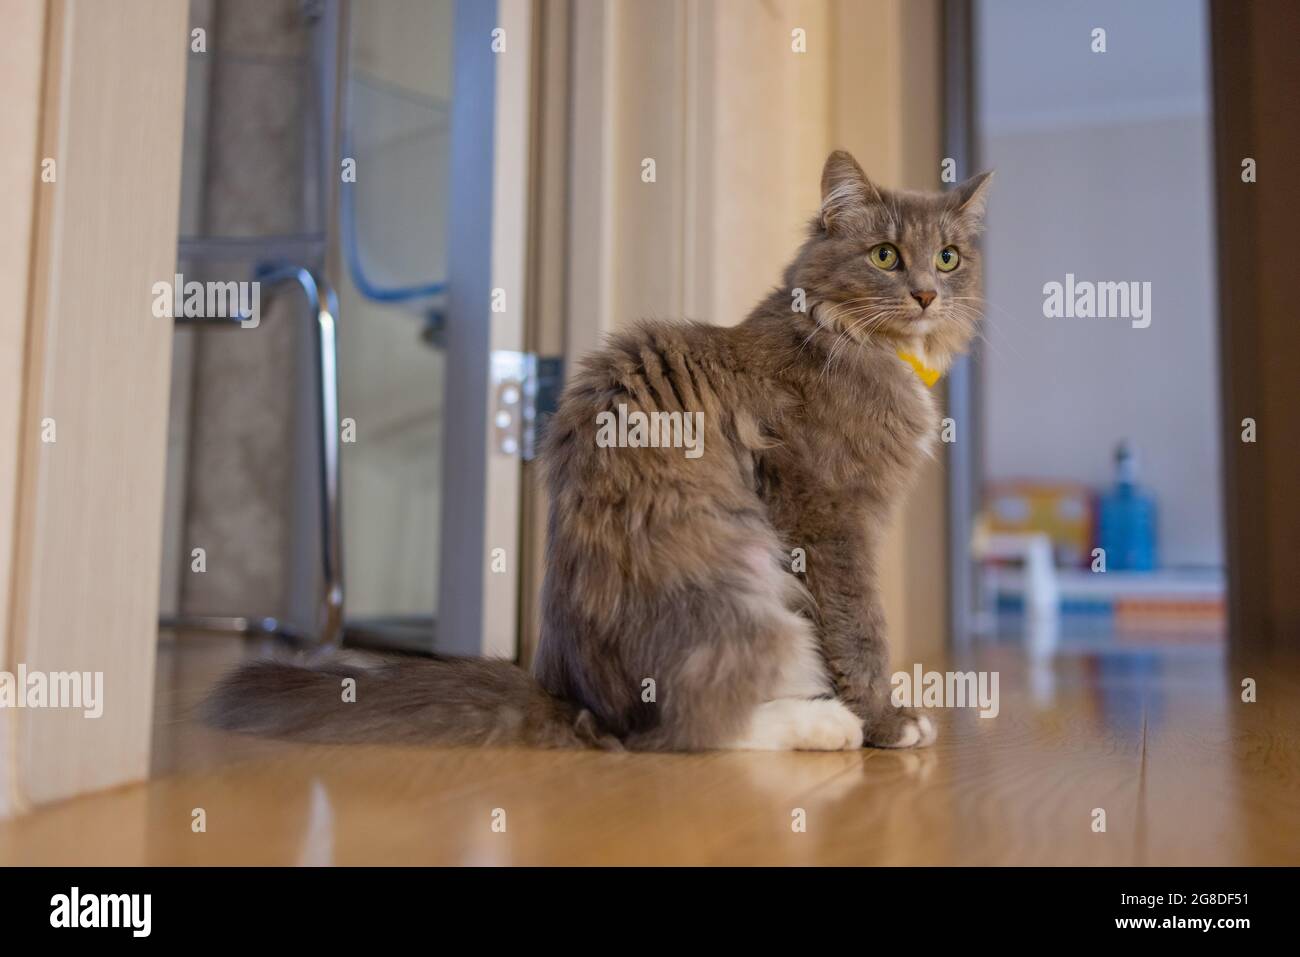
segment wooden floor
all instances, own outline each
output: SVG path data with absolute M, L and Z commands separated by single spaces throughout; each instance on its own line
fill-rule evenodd
M 972 711 L 939 711 L 939 745 L 923 752 L 630 754 L 307 746 L 260 741 L 198 728 L 185 715 L 212 678 L 242 653 L 229 639 L 190 637 L 164 642 L 159 667 L 155 776 L 146 783 L 55 805 L 0 825 L 0 864 L 796 864 L 1300 864 L 1300 671 L 1294 668 L 1235 669 L 1210 655 L 1163 661 L 1129 657 L 1077 659 L 1034 671 L 1012 652 L 989 653 L 973 665 L 1000 673 L 1001 710 L 995 719 L 981 719 Z M 1242 704 L 1238 684 L 1247 675 L 1258 681 L 1258 703 Z M 1092 830 L 1096 808 L 1106 811 L 1106 832 Z M 197 808 L 206 814 L 206 833 L 191 830 Z M 806 831 L 792 828 L 802 810 Z

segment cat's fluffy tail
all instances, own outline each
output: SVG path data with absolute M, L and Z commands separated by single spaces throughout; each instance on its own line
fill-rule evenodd
M 321 743 L 405 743 L 454 746 L 519 745 L 544 748 L 620 748 L 619 740 L 601 730 L 590 712 L 546 692 L 529 673 L 504 659 L 383 657 L 338 651 L 295 662 L 268 660 L 246 663 L 222 679 L 200 708 L 206 723 L 228 730 Z

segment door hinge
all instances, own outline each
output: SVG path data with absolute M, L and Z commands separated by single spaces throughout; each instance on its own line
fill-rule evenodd
M 535 459 L 546 420 L 555 411 L 563 384 L 563 358 L 503 350 L 492 352 L 491 367 L 493 394 L 492 423 L 494 447 L 499 453 L 529 461 Z

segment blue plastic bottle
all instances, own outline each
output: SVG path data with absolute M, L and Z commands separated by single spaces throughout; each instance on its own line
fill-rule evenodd
M 1105 549 L 1107 570 L 1153 571 L 1157 563 L 1157 512 L 1155 498 L 1137 484 L 1137 456 L 1128 440 L 1120 443 L 1115 452 L 1116 482 L 1113 489 L 1101 496 L 1098 523 L 1099 546 Z

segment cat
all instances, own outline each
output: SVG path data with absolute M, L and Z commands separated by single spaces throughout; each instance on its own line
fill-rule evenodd
M 929 385 L 970 342 L 980 322 L 980 233 L 990 174 L 981 174 L 942 194 L 887 190 L 874 185 L 849 153 L 836 150 L 823 165 L 821 206 L 782 282 L 734 328 L 686 322 L 641 322 L 585 360 L 549 422 L 541 456 L 550 503 L 540 639 L 531 674 L 507 660 L 376 658 L 330 651 L 304 663 L 265 661 L 246 664 L 222 681 L 205 706 L 209 722 L 224 728 L 306 740 L 692 751 L 713 749 L 814 750 L 925 746 L 936 738 L 931 719 L 889 701 L 885 625 L 879 597 L 877 553 L 891 514 L 938 436 L 938 412 Z M 700 423 L 696 455 L 682 440 L 682 421 Z M 355 701 L 345 701 L 340 689 L 345 678 L 355 679 Z M 641 426 L 649 418 L 663 424 L 651 442 Z

